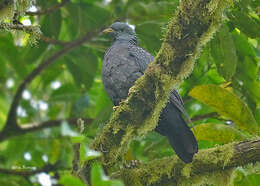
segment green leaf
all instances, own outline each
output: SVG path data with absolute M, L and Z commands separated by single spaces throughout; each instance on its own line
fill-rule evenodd
M 1 55 L 0 58 L 0 82 L 4 82 L 6 79 L 6 64 L 4 59 Z
M 85 186 L 85 184 L 78 178 L 74 176 L 67 174 L 64 175 L 60 178 L 59 183 L 60 184 L 64 186 Z
M 203 140 L 219 142 L 228 143 L 234 141 L 244 140 L 247 139 L 247 136 L 235 128 L 231 126 L 224 124 L 209 123 L 205 123 L 205 124 L 196 125 L 193 130 L 197 140 Z
M 236 48 L 238 56 L 241 59 L 243 59 L 244 56 L 249 56 L 253 58 L 257 57 L 256 56 L 253 48 L 248 41 L 248 38 L 242 33 L 237 33 L 239 32 L 235 30 L 235 31 L 232 32 L 233 41 L 234 41 Z
M 39 60 L 44 53 L 48 45 L 49 44 L 47 44 L 43 42 L 39 42 L 38 44 L 37 42 L 37 46 L 33 46 L 29 44 L 27 44 L 21 52 L 22 60 L 25 61 L 29 64 L 35 64 L 37 60 Z
M 62 19 L 61 16 L 61 12 L 62 11 L 58 10 L 53 13 L 48 15 L 49 16 L 44 16 L 44 17 L 43 21 L 41 25 L 41 29 L 45 36 L 52 37 L 57 39 L 59 35 L 61 28 Z
M 218 71 L 226 80 L 230 80 L 234 74 L 236 70 L 237 62 L 237 58 L 235 45 L 233 41 L 232 35 L 230 34 L 227 26 L 223 26 L 212 41 L 211 42 L 211 54 L 216 65 L 217 65 Z
M 155 54 L 156 51 L 158 51 L 161 45 L 161 24 L 160 24 L 156 22 L 147 22 L 140 24 L 136 25 L 136 26 L 135 30 L 141 42 L 141 45 L 145 45 L 143 46 L 150 52 L 154 54 Z
M 49 101 L 73 101 L 77 100 L 80 95 L 80 93 L 78 89 L 79 88 L 77 88 L 72 84 L 65 84 L 63 85 L 57 89 L 52 92 L 50 96 Z
M 117 180 L 109 180 L 109 177 L 106 176 L 100 164 L 96 163 L 92 165 L 91 172 L 91 185 L 96 186 L 122 186 L 124 185 L 121 181 Z
M 28 69 L 27 71 L 27 66 L 25 65 L 25 61 L 23 61 L 21 60 L 19 52 L 17 48 L 14 44 L 14 41 L 12 36 L 8 34 L 7 37 L 0 37 L 0 54 L 3 60 L 6 60 L 19 76 L 20 77 L 22 78 L 26 76 Z
M 71 111 L 71 115 L 74 117 L 78 117 L 82 116 L 83 113 L 89 105 L 90 100 L 88 95 L 86 92 L 86 94 L 81 96 L 77 101 L 75 101 L 72 107 L 73 109 Z
M 60 35 L 64 40 L 69 39 L 74 39 L 78 37 L 79 33 L 79 27 L 81 17 L 80 16 L 81 8 L 78 4 L 74 3 L 70 3 L 69 5 L 65 6 L 65 7 L 62 11 L 64 17 L 63 20 L 63 24 L 61 30 L 61 35 Z
M 85 161 L 87 161 L 95 159 L 102 156 L 102 153 L 94 150 L 90 149 L 86 146 L 85 148 L 81 148 L 81 159 Z
M 61 151 L 61 147 L 62 149 L 63 147 L 62 141 L 61 141 L 57 139 L 52 140 L 54 141 L 50 141 L 52 142 L 47 145 L 50 146 L 51 150 L 48 155 L 49 159 L 49 162 L 53 164 L 58 161 Z
M 71 128 L 67 122 L 65 121 L 63 121 L 61 127 L 61 132 L 62 136 L 79 137 L 78 136 L 80 135 L 78 133 L 71 129 Z
M 20 176 L 15 176 L 11 175 L 1 174 L 0 177 L 0 185 L 13 186 L 21 186 L 19 185 L 28 186 L 32 184 L 28 181 L 29 180 L 25 178 Z
M 247 35 L 252 38 L 260 37 L 260 34 L 259 29 L 260 31 L 259 19 L 258 21 L 246 14 L 245 12 L 241 11 L 234 11 L 230 14 L 228 14 L 228 16 L 232 21 L 235 25 L 237 27 L 243 32 Z
M 178 6 L 178 2 L 176 1 L 167 2 L 165 1 L 160 1 L 145 3 L 142 1 L 132 2 L 133 1 L 128 1 L 128 5 L 129 7 L 127 11 L 127 16 L 135 23 L 143 23 L 143 22 L 152 20 L 154 21 L 167 23 L 168 19 L 169 20 L 177 6 Z M 130 4 L 131 3 L 131 6 L 129 6 Z
M 56 5 L 56 3 L 61 2 L 59 0 L 47 1 L 43 1 L 39 0 L 41 1 L 36 1 L 37 5 L 42 8 L 45 9 L 50 7 Z
M 7 103 L 6 100 L 1 97 L 0 98 L 0 108 L 1 106 L 0 113 L 0 128 L 1 130 L 3 126 L 4 128 L 4 124 L 6 120 L 8 111 L 8 107 L 6 107 Z
M 81 88 L 83 84 L 87 90 L 88 89 L 92 86 L 92 85 L 98 66 L 98 60 L 97 56 L 93 53 L 91 49 L 83 47 L 82 47 L 77 50 L 73 51 L 70 55 L 65 58 L 66 60 L 66 64 L 73 77 L 76 84 Z
M 90 105 L 87 109 L 87 112 L 90 118 L 97 118 L 100 122 L 100 118 L 102 120 L 103 118 L 98 115 L 101 112 L 105 110 L 106 113 L 108 113 L 108 116 L 112 111 L 112 103 L 110 99 L 104 89 L 101 79 L 96 79 L 93 84 L 93 85 L 89 91 L 89 97 L 91 101 L 90 100 Z M 106 119 L 108 119 L 107 116 Z
M 238 85 L 234 88 L 240 89 L 243 88 L 243 95 L 244 95 L 248 98 L 254 101 L 254 104 L 259 105 L 260 105 L 260 84 L 258 78 L 259 77 L 258 73 L 259 69 L 258 60 L 252 45 L 248 42 L 248 38 L 243 34 L 236 31 L 232 33 L 236 46 L 237 53 L 239 57 L 238 63 L 237 66 L 237 71 L 234 77 L 233 81 L 234 85 Z
M 72 143 L 79 143 L 83 141 L 84 139 L 85 141 L 85 136 L 81 135 L 77 136 L 71 136 L 71 138 L 70 138 Z
M 259 172 L 260 168 L 259 163 L 255 163 L 257 164 L 250 164 L 246 166 L 240 167 L 238 167 L 234 170 L 233 175 L 233 185 L 238 186 L 255 186 L 260 184 L 260 176 Z
M 197 86 L 190 91 L 189 95 L 198 100 L 214 108 L 216 111 L 224 116 L 229 118 L 234 121 L 237 126 L 243 130 L 248 131 L 248 132 L 253 134 L 257 134 L 259 130 L 259 128 L 253 115 L 251 111 L 245 103 L 236 96 L 236 95 L 229 91 L 225 89 L 215 85 L 200 85 L 202 86 Z
M 101 6 L 98 6 L 94 4 L 86 3 L 82 3 L 78 6 L 81 6 L 81 13 L 80 26 L 83 32 L 94 30 L 101 27 L 105 27 L 103 26 L 110 20 L 111 16 L 110 12 L 106 9 Z
M 205 47 L 200 55 L 200 56 L 196 63 L 196 67 L 193 70 L 192 75 L 198 77 L 198 78 L 206 73 L 209 69 L 209 47 Z
M 94 186 L 101 186 L 103 185 L 102 180 L 102 176 L 104 179 L 105 175 L 101 166 L 102 165 L 100 165 L 97 163 L 96 163 L 92 165 L 91 172 L 91 184 Z
M 70 38 L 74 38 L 80 34 L 85 34 L 86 32 L 93 31 L 101 27 L 104 27 L 105 24 L 109 22 L 111 17 L 111 13 L 106 9 L 103 7 L 93 3 L 89 3 L 80 1 L 80 2 L 71 3 L 67 6 L 64 9 L 64 15 L 68 18 L 64 20 L 65 26 L 62 30 L 62 36 L 64 37 L 68 32 Z
M 260 106 L 260 83 L 257 81 L 249 81 L 245 84 L 244 85 L 245 88 L 246 86 L 249 92 L 249 96 L 253 97 L 252 98 L 255 102 L 257 106 Z

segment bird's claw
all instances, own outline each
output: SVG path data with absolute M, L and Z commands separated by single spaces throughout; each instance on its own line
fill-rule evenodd
M 124 162 L 126 163 L 123 163 L 123 167 L 126 169 L 128 169 L 137 168 L 141 163 L 141 161 L 139 160 L 132 160 L 128 163 Z
M 102 144 L 100 144 L 100 149 L 102 153 L 107 153 L 108 151 L 106 149 L 105 151 Z
M 119 106 L 113 106 L 113 110 L 115 111 Z

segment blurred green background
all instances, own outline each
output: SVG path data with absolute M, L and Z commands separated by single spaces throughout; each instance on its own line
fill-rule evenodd
M 88 146 L 110 117 L 113 106 L 103 88 L 101 77 L 102 60 L 106 50 L 112 41 L 100 32 L 115 21 L 127 22 L 134 27 L 139 39 L 139 45 L 155 56 L 162 44 L 162 38 L 168 22 L 179 4 L 179 0 L 114 0 L 110 1 L 100 0 L 41 0 L 31 1 L 18 0 L 16 6 L 17 17 L 15 21 L 4 12 L 6 6 L 13 7 L 12 3 L 7 5 L 4 0 L 0 0 L 0 23 L 14 24 L 32 26 L 40 29 L 41 33 L 35 32 L 26 32 L 13 29 L 7 30 L 1 27 L 0 34 L 0 129 L 4 128 L 12 101 L 19 86 L 33 70 L 44 61 L 55 55 L 78 40 L 84 40 L 84 42 L 73 46 L 71 51 L 65 51 L 39 74 L 35 78 L 24 90 L 17 111 L 19 125 L 25 128 L 34 124 L 43 124 L 42 128 L 25 132 L 20 135 L 14 133 L 2 139 L 0 145 L 0 185 L 84 185 L 79 179 L 71 175 L 71 171 L 73 155 L 73 143 L 82 142 L 81 157 L 82 162 L 90 158 Z M 200 149 L 205 149 L 231 142 L 249 139 L 259 135 L 260 115 L 260 74 L 259 70 L 260 50 L 260 1 L 251 0 L 235 1 L 229 9 L 224 12 L 224 23 L 212 39 L 203 49 L 200 57 L 197 61 L 192 74 L 177 88 L 183 99 L 188 113 L 193 120 Z M 150 132 L 147 136 L 134 140 L 124 158 L 126 162 L 136 158 L 145 162 L 174 154 L 166 139 L 154 132 Z M 234 171 L 231 185 L 260 185 L 260 165 L 256 166 L 238 167 Z M 94 176 L 91 180 L 93 185 L 124 185 L 119 180 L 100 181 L 103 174 L 101 165 L 95 165 L 92 169 Z M 78 134 L 76 124 L 76 118 L 82 118 L 85 122 L 84 134 Z M 29 175 L 15 174 L 5 170 L 29 171 Z M 13 12 L 11 7 L 7 12 Z M 49 125 L 43 125 L 47 121 Z

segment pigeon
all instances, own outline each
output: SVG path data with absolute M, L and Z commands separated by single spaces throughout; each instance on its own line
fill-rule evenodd
M 130 27 L 127 23 L 119 22 L 115 22 L 108 28 L 103 31 L 103 33 L 108 34 L 113 40 L 113 42 L 109 49 L 105 53 L 102 66 L 102 79 L 105 90 L 115 106 L 119 105 L 120 101 L 127 98 L 129 89 L 133 86 L 136 80 L 143 75 L 147 65 L 153 61 L 154 57 L 142 48 L 138 46 L 138 39 L 134 29 Z M 197 141 L 193 133 L 187 124 L 190 120 L 184 108 L 184 104 L 176 89 L 173 89 L 170 94 L 169 99 L 165 107 L 161 112 L 158 123 L 155 129 L 155 131 L 162 135 L 167 137 L 170 144 L 180 159 L 186 163 L 192 162 L 194 154 L 198 152 L 198 146 Z

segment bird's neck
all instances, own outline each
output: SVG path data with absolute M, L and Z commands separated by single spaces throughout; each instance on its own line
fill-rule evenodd
M 134 35 L 126 35 L 128 36 L 124 35 L 118 35 L 115 39 L 114 43 L 122 43 L 122 42 L 126 43 L 124 42 L 136 45 L 138 44 L 137 37 Z

